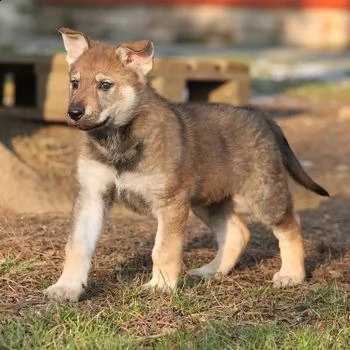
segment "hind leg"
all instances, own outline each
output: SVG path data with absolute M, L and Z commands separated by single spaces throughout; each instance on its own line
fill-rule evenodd
M 276 238 L 278 238 L 281 257 L 281 270 L 273 276 L 274 287 L 282 287 L 300 284 L 305 279 L 304 254 L 299 218 L 293 209 L 293 204 L 286 177 L 281 172 L 279 176 L 271 172 L 269 177 L 264 177 L 265 182 L 259 181 L 259 177 L 257 176 L 247 195 L 246 199 L 254 215 L 265 225 L 271 227 Z
M 282 264 L 280 271 L 275 274 L 273 278 L 274 286 L 278 288 L 281 287 L 297 285 L 303 282 L 305 278 L 304 255 L 303 243 L 300 228 L 300 221 L 298 215 L 295 213 L 290 215 L 279 224 L 273 227 L 273 234 L 278 238 Z
M 196 216 L 200 219 L 215 233 L 218 245 L 218 250 L 216 256 L 210 263 L 206 264 L 199 268 L 191 270 L 188 273 L 193 276 L 208 277 L 217 274 L 227 274 L 234 266 L 243 252 L 250 238 L 250 234 L 248 229 L 238 216 L 234 214 L 233 204 L 231 199 L 229 199 L 218 203 L 203 207 L 192 208 L 192 210 Z

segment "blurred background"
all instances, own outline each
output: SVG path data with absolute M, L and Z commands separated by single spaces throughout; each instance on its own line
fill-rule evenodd
M 17 51 L 30 53 L 49 52 L 56 49 L 58 44 L 56 29 L 61 26 L 77 28 L 101 39 L 116 42 L 127 39 L 148 38 L 160 44 L 178 43 L 249 47 L 285 45 L 302 48 L 324 50 L 341 50 L 349 47 L 350 35 L 350 1 L 345 0 L 199 0 L 13 0 L 0 2 L 0 26 L 1 36 L 0 41 L 1 51 Z
M 278 81 L 305 80 L 330 81 L 347 79 L 350 63 L 348 51 L 350 43 L 350 0 L 344 0 L 14 0 L 0 2 L 0 54 L 51 54 L 64 49 L 57 30 L 61 25 L 82 31 L 95 39 L 116 43 L 125 40 L 150 39 L 156 43 L 156 57 L 220 57 L 243 62 L 249 64 L 251 76 L 254 80 L 252 94 L 276 92 L 281 87 Z
M 0 206 L 19 211 L 69 210 L 74 196 L 74 162 L 77 139 L 76 131 L 66 127 L 65 123 L 68 93 L 67 68 L 63 44 L 57 28 L 64 26 L 85 32 L 94 39 L 115 43 L 126 40 L 149 39 L 154 41 L 156 49 L 155 67 L 152 78 L 153 86 L 162 94 L 171 100 L 224 102 L 237 105 L 250 103 L 263 109 L 281 125 L 307 170 L 319 179 L 333 193 L 350 194 L 350 145 L 347 141 L 350 119 L 350 0 L 108 0 L 2 0 L 0 4 L 0 161 L 2 167 L 0 190 Z M 304 192 L 297 204 L 301 207 L 315 206 L 314 197 L 304 196 Z

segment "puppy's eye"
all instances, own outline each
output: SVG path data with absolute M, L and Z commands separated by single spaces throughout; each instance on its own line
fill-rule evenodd
M 99 84 L 98 88 L 104 91 L 108 91 L 113 85 L 111 82 L 103 81 Z
M 79 84 L 77 80 L 73 79 L 72 79 L 70 83 L 71 83 L 71 86 L 73 90 L 77 89 Z

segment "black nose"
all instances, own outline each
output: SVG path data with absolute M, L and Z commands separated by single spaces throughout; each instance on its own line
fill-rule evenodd
M 75 121 L 79 120 L 85 113 L 85 108 L 81 106 L 76 106 L 72 105 L 74 106 L 70 106 L 68 110 L 68 114 L 71 119 Z

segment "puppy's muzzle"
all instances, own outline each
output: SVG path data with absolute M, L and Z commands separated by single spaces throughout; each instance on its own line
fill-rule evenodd
M 85 113 L 85 109 L 83 106 L 71 105 L 69 108 L 67 113 L 70 118 L 74 121 L 77 121 L 83 117 Z

